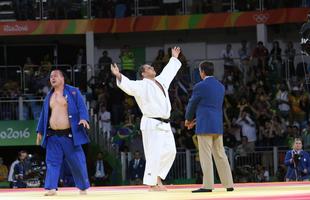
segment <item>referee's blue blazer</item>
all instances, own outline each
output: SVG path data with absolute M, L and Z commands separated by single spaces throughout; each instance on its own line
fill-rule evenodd
M 223 134 L 223 112 L 222 110 L 225 92 L 224 85 L 218 81 L 214 76 L 210 76 L 199 82 L 194 86 L 192 96 L 190 99 L 186 109 L 185 120 L 191 120 L 196 118 L 196 131 L 195 129 L 196 134 Z

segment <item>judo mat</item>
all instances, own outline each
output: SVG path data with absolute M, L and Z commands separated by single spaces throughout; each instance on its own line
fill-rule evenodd
M 61 200 L 59 199 L 68 200 L 78 200 L 82 199 L 89 200 L 163 200 L 261 200 L 310 200 L 310 182 L 277 182 L 273 183 L 253 183 L 235 184 L 235 191 L 231 192 L 226 192 L 226 189 L 221 187 L 221 185 L 215 185 L 215 189 L 210 193 L 191 193 L 191 191 L 200 187 L 202 185 L 167 185 L 168 191 L 166 192 L 148 192 L 146 186 L 118 186 L 96 187 L 91 187 L 88 191 L 88 195 L 79 195 L 78 189 L 74 188 L 59 188 L 56 196 L 52 196 L 44 197 L 45 190 L 41 188 L 30 189 L 0 189 L 0 200 L 27 200 L 50 199 Z

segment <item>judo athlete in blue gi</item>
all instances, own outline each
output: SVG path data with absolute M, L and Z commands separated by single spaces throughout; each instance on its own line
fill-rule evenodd
M 286 154 L 285 159 L 285 165 L 287 166 L 286 181 L 309 181 L 310 175 L 310 157 L 308 153 L 307 152 L 302 150 L 302 142 L 300 138 L 295 138 L 293 146 L 293 149 L 288 151 Z
M 50 75 L 50 81 L 52 88 L 45 98 L 37 128 L 37 145 L 41 144 L 43 148 L 46 148 L 46 163 L 47 169 L 45 181 L 46 196 L 52 196 L 56 194 L 62 163 L 66 160 L 73 176 L 76 187 L 80 189 L 80 194 L 86 194 L 86 190 L 90 187 L 87 171 L 85 154 L 84 153 L 81 145 L 90 142 L 86 132 L 86 128 L 89 129 L 89 125 L 87 121 L 89 120 L 88 112 L 80 91 L 76 88 L 65 84 L 63 73 L 59 70 L 53 70 Z

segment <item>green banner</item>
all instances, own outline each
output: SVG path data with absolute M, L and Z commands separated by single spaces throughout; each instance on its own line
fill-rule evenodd
M 18 146 L 35 145 L 36 139 L 36 131 L 37 121 L 33 120 L 27 120 L 25 121 L 0 121 L 0 146 Z

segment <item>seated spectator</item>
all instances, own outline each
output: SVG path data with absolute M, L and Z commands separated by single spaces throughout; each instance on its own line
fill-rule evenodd
M 110 166 L 103 158 L 103 154 L 104 153 L 100 152 L 97 154 L 97 158 L 95 162 L 95 173 L 93 177 L 92 177 L 95 186 L 100 186 L 107 185 L 108 183 L 111 168 Z
M 290 150 L 286 153 L 285 160 L 285 165 L 288 167 L 286 175 L 286 181 L 309 181 L 310 175 L 310 157 L 308 153 L 302 149 L 302 142 L 300 138 L 295 138 L 294 143 L 292 147 L 292 150 Z
M 132 185 L 142 185 L 143 183 L 143 179 L 145 167 L 145 160 L 141 158 L 140 152 L 138 151 L 137 150 L 134 154 L 134 159 L 131 160 L 129 164 L 128 168 L 130 183 Z
M 267 168 L 259 164 L 257 164 L 256 167 L 254 174 L 255 172 L 255 181 L 258 182 L 268 182 L 270 178 L 269 173 L 270 172 L 266 169 Z
M 3 182 L 7 180 L 8 174 L 8 170 L 7 166 L 3 164 L 3 159 L 4 158 L 0 157 L 0 182 Z
M 236 150 L 236 154 L 240 157 L 246 157 L 248 153 L 250 153 L 254 151 L 252 145 L 248 142 L 248 138 L 245 136 L 243 136 L 241 140 L 241 144 L 237 146 Z

